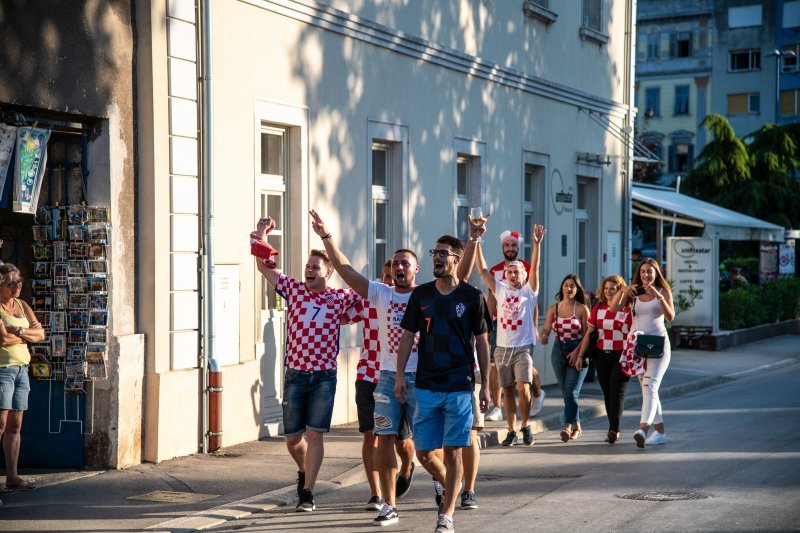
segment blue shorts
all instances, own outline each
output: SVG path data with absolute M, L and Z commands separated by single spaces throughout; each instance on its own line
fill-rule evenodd
M 28 397 L 30 389 L 30 384 L 27 365 L 13 365 L 15 366 L 0 367 L 0 410 L 7 410 L 24 411 L 28 409 Z
M 283 414 L 284 436 L 293 436 L 301 434 L 307 429 L 319 432 L 326 432 L 330 430 L 337 379 L 337 370 L 307 371 L 285 368 Z
M 378 383 L 374 393 L 374 425 L 373 434 L 378 435 L 399 435 L 402 439 L 408 436 L 403 434 L 404 419 L 407 427 L 406 433 L 413 429 L 411 425 L 416 408 L 415 379 L 415 373 L 405 372 L 407 387 L 406 404 L 401 404 L 395 397 L 394 390 L 396 379 L 396 372 L 390 371 L 381 371 Z
M 414 426 L 414 441 L 416 449 L 426 451 L 437 449 L 444 446 L 455 447 L 465 447 L 470 445 L 470 432 L 473 425 L 473 391 L 439 392 L 416 388 L 417 406 L 413 421 Z

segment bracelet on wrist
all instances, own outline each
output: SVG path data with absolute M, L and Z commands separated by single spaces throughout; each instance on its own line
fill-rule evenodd
M 330 235 L 332 234 L 328 233 L 320 238 L 323 240 L 328 239 L 332 236 Z

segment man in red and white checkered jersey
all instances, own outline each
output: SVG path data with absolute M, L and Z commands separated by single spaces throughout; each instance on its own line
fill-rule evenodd
M 356 304 L 347 311 L 345 317 L 349 323 L 363 322 L 362 333 L 363 347 L 357 367 L 355 389 L 355 400 L 357 408 L 359 431 L 363 434 L 362 447 L 362 458 L 371 495 L 365 510 L 381 510 L 384 502 L 380 486 L 379 473 L 376 464 L 377 440 L 373 432 L 375 404 L 374 392 L 379 378 L 380 360 L 380 347 L 378 313 L 376 308 L 368 300 L 361 298 Z M 401 460 L 400 475 L 396 482 L 401 483 L 406 479 L 410 479 L 414 449 L 408 424 L 401 423 L 395 448 Z M 382 282 L 389 287 L 394 285 L 391 266 L 392 261 L 388 259 L 383 267 Z M 404 484 L 405 492 L 410 484 Z
M 262 258 L 255 261 L 258 269 L 288 303 L 288 333 L 286 346 L 283 421 L 287 448 L 298 467 L 298 511 L 311 511 L 315 509 L 313 490 L 323 458 L 323 436 L 330 428 L 336 387 L 340 321 L 347 309 L 355 304 L 358 297 L 352 290 L 330 288 L 327 284 L 333 271 L 327 254 L 320 250 L 312 250 L 306 263 L 304 282 L 271 269 Z M 271 219 L 260 219 L 257 232 L 265 241 Z
M 322 239 L 333 266 L 349 286 L 361 297 L 366 299 L 377 310 L 380 352 L 380 376 L 374 394 L 374 432 L 378 441 L 376 460 L 384 502 L 378 515 L 372 523 L 379 526 L 396 524 L 399 520 L 395 499 L 408 491 L 413 473 L 413 462 L 409 461 L 407 472 L 398 473 L 395 452 L 395 446 L 402 423 L 407 424 L 410 428 L 415 406 L 415 395 L 409 394 L 412 399 L 404 404 L 399 403 L 394 395 L 397 365 L 397 346 L 401 333 L 400 323 L 404 315 L 407 303 L 415 286 L 415 276 L 419 269 L 416 255 L 408 249 L 397 250 L 392 257 L 391 267 L 394 287 L 371 281 L 354 269 L 345 255 L 338 249 L 319 214 L 311 210 L 312 228 Z M 407 369 L 406 380 L 414 384 L 417 364 L 416 342 Z
M 496 299 L 497 324 L 496 343 L 494 362 L 498 370 L 500 385 L 503 389 L 506 418 L 509 430 L 507 437 L 502 444 L 508 447 L 519 443 L 515 429 L 516 415 L 515 389 L 519 396 L 519 406 L 521 414 L 521 431 L 524 445 L 533 445 L 533 437 L 528 421 L 531 405 L 531 382 L 536 383 L 536 395 L 542 401 L 544 396 L 539 386 L 538 374 L 533 366 L 532 357 L 535 335 L 534 311 L 536 307 L 539 288 L 539 266 L 540 246 L 546 230 L 540 225 L 534 225 L 532 233 L 533 237 L 531 263 L 526 272 L 522 261 L 514 260 L 509 262 L 504 271 L 506 281 L 499 280 L 487 269 L 480 242 L 475 244 L 478 273 Z M 516 238 L 512 234 L 505 237 Z

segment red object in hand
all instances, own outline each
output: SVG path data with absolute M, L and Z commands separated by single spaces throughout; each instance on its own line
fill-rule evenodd
M 274 269 L 278 265 L 272 258 L 280 253 L 276 250 L 265 240 L 261 236 L 258 232 L 251 232 L 250 237 L 251 255 L 261 259 L 267 268 Z M 274 220 L 270 219 L 268 227 L 266 229 L 266 233 L 269 233 L 275 226 Z

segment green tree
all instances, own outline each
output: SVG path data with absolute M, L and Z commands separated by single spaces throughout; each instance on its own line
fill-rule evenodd
M 800 225 L 800 183 L 792 176 L 800 164 L 800 125 L 794 124 L 783 126 L 768 124 L 746 137 L 750 144 L 737 137 L 727 120 L 719 115 L 708 115 L 701 124 L 713 135 L 713 140 L 705 146 L 698 157 L 698 163 L 687 178 L 684 192 L 715 204 L 789 228 Z
M 747 147 L 742 139 L 737 138 L 733 129 L 725 118 L 716 114 L 706 115 L 701 125 L 707 128 L 713 137 L 712 141 L 707 143 L 697 158 L 697 162 L 693 169 L 688 175 L 683 188 L 684 192 L 696 197 L 722 206 L 723 198 L 729 191 L 746 185 L 751 180 L 750 167 L 750 159 Z

